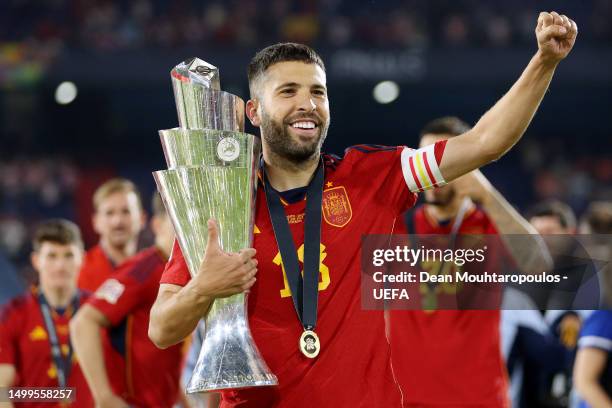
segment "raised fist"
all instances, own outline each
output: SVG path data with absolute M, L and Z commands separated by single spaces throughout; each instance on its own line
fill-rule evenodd
M 541 12 L 539 16 L 537 26 L 535 30 L 539 49 L 542 56 L 545 60 L 553 63 L 557 63 L 566 57 L 573 47 L 577 36 L 578 29 L 576 23 L 564 15 L 560 15 L 554 12 Z

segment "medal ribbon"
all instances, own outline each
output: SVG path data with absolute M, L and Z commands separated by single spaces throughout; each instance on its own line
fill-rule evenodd
M 72 367 L 72 362 L 73 350 L 70 339 L 68 343 L 68 354 L 64 359 L 62 352 L 61 347 L 51 313 L 51 308 L 48 303 L 41 290 L 38 297 L 38 298 L 44 321 L 49 338 L 52 357 L 56 368 L 58 381 L 60 387 L 66 387 L 68 377 Z M 77 293 L 72 302 L 72 314 L 74 314 L 78 308 L 79 304 L 79 295 Z
M 304 267 L 303 278 L 300 272 L 299 262 L 297 252 L 283 205 L 277 192 L 272 188 L 265 173 L 262 160 L 262 167 L 267 205 L 272 223 L 275 237 L 281 256 L 295 309 L 301 323 L 305 330 L 313 330 L 316 325 L 318 300 L 318 289 L 320 258 L 321 227 L 322 215 L 322 197 L 324 181 L 324 168 L 322 160 L 319 164 L 313 178 L 307 187 L 306 198 L 306 207 L 304 223 Z

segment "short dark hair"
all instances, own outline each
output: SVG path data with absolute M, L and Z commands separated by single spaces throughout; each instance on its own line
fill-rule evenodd
M 64 245 L 76 244 L 82 248 L 83 244 L 80 231 L 77 225 L 65 219 L 53 219 L 42 222 L 36 229 L 32 243 L 34 251 L 38 251 L 45 242 L 49 242 Z
M 576 226 L 576 217 L 574 212 L 569 205 L 557 200 L 550 200 L 537 204 L 527 211 L 527 219 L 530 220 L 535 217 L 556 217 L 559 221 L 560 225 L 564 228 L 574 229 Z
M 272 65 L 282 62 L 291 61 L 299 61 L 310 64 L 317 64 L 325 72 L 325 67 L 322 59 L 312 48 L 306 45 L 297 43 L 288 42 L 284 43 L 278 43 L 267 47 L 257 52 L 250 62 L 247 71 L 251 97 L 253 97 L 253 90 L 255 81 Z
M 603 234 L 608 234 L 612 233 L 612 203 L 604 201 L 594 201 L 589 206 L 583 216 L 584 220 L 589 226 L 592 233 Z
M 456 136 L 464 133 L 470 130 L 471 127 L 466 122 L 455 116 L 445 116 L 433 120 L 427 123 L 422 129 L 420 133 L 421 138 L 427 134 L 443 135 Z
M 156 191 L 153 195 L 151 203 L 153 216 L 165 216 L 166 214 L 166 209 L 163 202 L 160 194 Z

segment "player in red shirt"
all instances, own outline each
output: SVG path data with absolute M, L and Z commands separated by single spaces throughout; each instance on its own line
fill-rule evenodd
M 394 371 L 404 393 L 404 407 L 432 407 L 436 406 L 471 407 L 475 406 L 504 407 L 508 405 L 507 378 L 501 351 L 499 328 L 500 310 L 435 310 L 440 309 L 452 309 L 461 288 L 451 284 L 443 283 L 432 287 L 426 283 L 420 283 L 423 308 L 432 310 L 419 311 L 389 310 L 390 338 Z M 508 250 L 523 271 L 546 270 L 549 261 L 544 243 L 531 225 L 517 213 L 478 170 L 440 188 L 425 192 L 425 204 L 410 210 L 404 215 L 405 225 L 399 225 L 398 232 L 413 234 L 441 234 L 453 236 L 468 234 L 524 234 L 523 240 L 506 240 Z M 469 126 L 456 117 L 445 117 L 430 122 L 421 132 L 421 146 L 425 146 L 469 131 Z M 419 266 L 430 273 L 455 273 L 452 267 L 440 272 L 441 264 L 430 262 Z M 499 272 L 499 256 L 487 255 L 495 259 L 495 265 L 488 263 L 487 272 Z M 525 253 L 524 243 L 530 236 L 532 241 L 529 246 L 531 253 Z
M 69 221 L 61 220 L 51 220 L 41 224 L 36 230 L 33 242 L 32 264 L 39 277 L 39 285 L 26 294 L 10 302 L 0 313 L 0 387 L 74 387 L 76 400 L 69 406 L 89 408 L 94 405 L 90 391 L 73 352 L 69 335 L 69 322 L 76 311 L 88 296 L 77 289 L 76 281 L 83 255 L 83 245 L 78 227 Z M 56 407 L 67 406 L 66 403 L 34 402 L 20 402 L 14 406 L 25 407 Z
M 92 390 L 98 407 L 158 407 L 172 407 L 179 396 L 180 373 L 182 362 L 182 346 L 177 344 L 164 350 L 157 349 L 147 336 L 150 309 L 157 295 L 161 276 L 173 243 L 174 231 L 160 199 L 157 194 L 153 200 L 153 216 L 151 222 L 152 229 L 155 235 L 155 245 L 142 251 L 125 262 L 112 277 L 105 281 L 74 318 L 71 324 L 71 332 L 74 339 L 75 349 Z M 125 349 L 125 371 L 126 384 L 119 390 L 113 390 L 107 378 L 109 372 L 121 369 L 117 367 L 105 365 L 100 336 L 100 329 L 106 327 L 116 327 L 127 321 L 127 328 L 123 341 Z
M 100 236 L 99 243 L 86 252 L 82 268 L 79 275 L 78 284 L 80 289 L 93 292 L 108 278 L 112 276 L 118 266 L 136 253 L 139 234 L 144 227 L 145 219 L 139 194 L 135 186 L 131 181 L 124 179 L 112 179 L 101 185 L 93 195 L 94 213 L 92 220 L 95 230 Z
M 279 382 L 279 387 L 261 387 L 223 392 L 222 407 L 340 407 L 401 406 L 401 396 L 392 375 L 382 313 L 360 310 L 360 238 L 365 233 L 391 233 L 395 217 L 414 203 L 414 192 L 441 185 L 500 156 L 519 139 L 543 96 L 558 62 L 567 55 L 574 42 L 575 26 L 555 14 L 542 14 L 537 31 L 540 48 L 515 86 L 467 134 L 420 149 L 355 146 L 341 159 L 320 152 L 330 121 L 324 65 L 319 56 L 308 47 L 297 44 L 277 44 L 260 51 L 249 65 L 249 81 L 252 99 L 247 103 L 247 114 L 252 123 L 261 129 L 265 177 L 261 177 L 255 219 L 254 247 L 227 254 L 219 247 L 216 223 L 209 221 L 209 238 L 203 262 L 192 280 L 177 246 L 162 278 L 159 296 L 151 312 L 149 335 L 158 346 L 165 347 L 182 340 L 191 333 L 214 299 L 251 289 L 248 299 L 249 323 L 256 345 Z M 317 333 L 320 341 L 315 343 L 319 355 L 315 357 L 298 343 L 310 333 Z M 300 287 L 306 289 L 305 303 L 297 294 Z

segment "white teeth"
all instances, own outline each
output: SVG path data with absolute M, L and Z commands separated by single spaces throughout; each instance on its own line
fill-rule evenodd
M 291 125 L 294 127 L 297 128 L 311 129 L 315 128 L 315 124 L 313 122 L 303 121 L 301 122 L 297 122 Z

